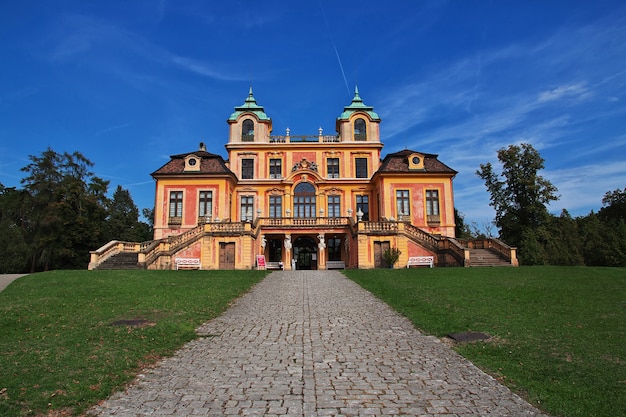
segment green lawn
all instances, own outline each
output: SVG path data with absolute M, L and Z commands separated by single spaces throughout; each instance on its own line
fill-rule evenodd
M 486 332 L 493 337 L 489 341 L 455 345 L 456 350 L 536 405 L 554 416 L 582 417 L 601 416 L 626 416 L 626 268 L 556 267 L 521 267 L 517 268 L 446 268 L 398 270 L 347 270 L 346 275 L 405 315 L 424 333 L 443 337 L 447 334 L 466 331 Z
M 522 267 L 517 268 L 446 268 L 399 270 L 348 270 L 345 274 L 377 295 L 410 319 L 424 332 L 442 337 L 449 333 L 472 330 L 485 332 L 493 336 L 490 341 L 455 346 L 460 353 L 554 416 L 626 416 L 626 268 Z M 0 293 L 0 416 L 45 415 L 77 415 L 131 381 L 140 369 L 171 353 L 196 336 L 194 330 L 200 324 L 217 316 L 236 298 L 265 276 L 265 271 L 57 271 L 22 277 Z M 137 319 L 139 325 L 127 325 Z
M 195 337 L 195 328 L 223 312 L 232 300 L 240 295 L 265 276 L 264 271 L 55 271 L 20 278 L 0 293 L 0 416 L 45 415 L 77 415 L 131 381 L 139 370 L 170 354 Z

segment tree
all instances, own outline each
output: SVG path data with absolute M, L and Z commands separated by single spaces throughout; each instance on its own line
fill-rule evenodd
M 109 204 L 108 211 L 109 238 L 119 240 L 135 242 L 140 242 L 152 239 L 152 229 L 150 225 L 139 221 L 139 211 L 132 198 L 129 191 L 124 189 L 118 185 Z M 144 215 L 150 215 L 150 211 L 144 210 Z
M 499 230 L 500 238 L 509 244 L 520 247 L 520 253 L 523 257 L 524 241 L 533 246 L 537 238 L 535 233 L 536 229 L 545 224 L 550 216 L 546 206 L 551 201 L 558 200 L 556 187 L 538 173 L 544 166 L 544 160 L 536 150 L 529 144 L 521 144 L 520 146 L 514 145 L 499 150 L 497 155 L 502 167 L 501 175 L 496 174 L 491 163 L 482 164 L 476 174 L 483 179 L 490 195 L 490 205 L 494 207 L 496 214 L 495 223 Z M 538 259 L 534 255 L 531 259 Z
M 548 223 L 545 227 L 545 240 L 542 242 L 545 256 L 546 263 L 552 265 L 584 265 L 584 259 L 582 253 L 582 242 L 580 238 L 580 233 L 577 221 L 573 219 L 567 210 L 563 209 L 560 216 L 550 216 Z
M 125 241 L 136 241 L 136 232 L 135 228 L 138 222 L 139 215 L 139 211 L 133 201 L 129 191 L 124 189 L 118 185 L 109 204 L 108 213 L 109 237 L 115 239 Z
M 457 239 L 469 239 L 473 238 L 470 227 L 465 223 L 465 216 L 455 208 L 454 210 L 455 220 L 455 235 Z
M 603 205 L 598 214 L 603 220 L 617 222 L 622 221 L 626 221 L 626 186 L 623 191 L 619 189 L 605 193 L 604 197 L 602 201 Z
M 94 164 L 78 152 L 60 154 L 49 148 L 39 156 L 29 156 L 31 163 L 21 170 L 29 175 L 22 179 L 32 211 L 27 218 L 28 242 L 31 254 L 31 272 L 40 269 L 84 267 L 88 260 L 89 251 L 103 240 L 103 224 L 106 214 L 106 208 L 103 204 L 106 200 L 106 193 L 108 182 L 94 176 L 90 169 Z
M 5 188 L 0 182 L 0 273 L 15 273 L 27 271 L 28 259 L 30 258 L 29 249 L 24 237 L 24 230 L 23 228 L 25 224 L 23 220 L 26 216 L 26 210 L 27 206 L 24 204 L 25 192 L 14 188 Z

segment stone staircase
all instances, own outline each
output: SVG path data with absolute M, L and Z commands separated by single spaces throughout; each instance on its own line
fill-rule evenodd
M 121 252 L 114 255 L 107 259 L 96 268 L 94 269 L 103 270 L 124 270 L 139 269 L 143 269 L 138 263 L 138 253 L 132 252 Z
M 505 266 L 512 266 L 510 262 L 505 259 L 495 252 L 488 249 L 470 249 L 470 267 Z

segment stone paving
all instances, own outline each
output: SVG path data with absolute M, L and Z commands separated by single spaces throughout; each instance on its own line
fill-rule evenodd
M 424 336 L 406 319 L 338 272 L 318 271 L 279 271 L 271 274 L 221 316 L 197 329 L 203 337 L 188 344 L 175 355 L 142 374 L 125 392 L 114 395 L 88 414 L 103 416 L 372 416 L 545 416 L 434 337 Z

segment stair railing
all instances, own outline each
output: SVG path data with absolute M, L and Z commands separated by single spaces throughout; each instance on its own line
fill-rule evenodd
M 403 223 L 405 232 L 416 241 L 421 244 L 425 247 L 436 252 L 439 250 L 439 244 L 440 238 L 428 233 L 417 227 L 409 223 Z
M 520 265 L 519 264 L 516 253 L 517 248 L 511 247 L 505 243 L 495 238 L 490 238 L 489 241 L 489 248 L 492 249 L 500 254 L 508 260 L 509 260 L 512 265 L 516 266 Z
M 92 270 L 111 257 L 122 252 L 138 252 L 140 244 L 133 242 L 129 242 L 113 240 L 94 251 L 90 251 L 90 262 L 88 266 L 88 270 Z

